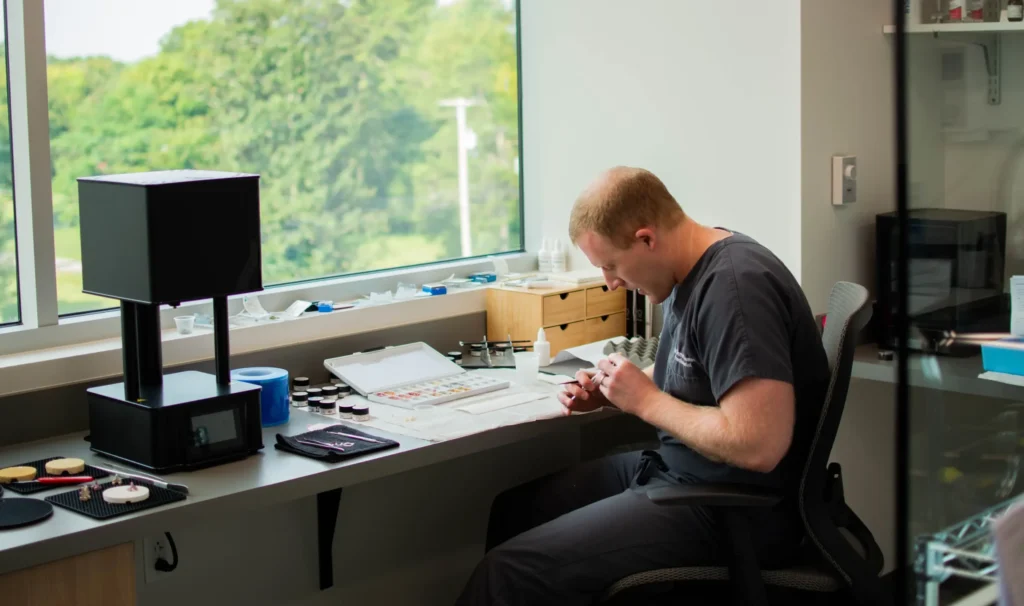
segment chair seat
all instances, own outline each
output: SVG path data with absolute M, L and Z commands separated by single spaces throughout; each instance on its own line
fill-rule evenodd
M 706 566 L 691 566 L 660 569 L 633 574 L 618 581 L 606 590 L 602 600 L 607 600 L 619 592 L 635 587 L 658 583 L 701 581 L 727 581 L 729 577 L 728 567 Z M 761 571 L 762 580 L 768 585 L 820 593 L 832 593 L 840 590 L 843 585 L 841 580 L 812 564 L 800 564 L 789 568 Z

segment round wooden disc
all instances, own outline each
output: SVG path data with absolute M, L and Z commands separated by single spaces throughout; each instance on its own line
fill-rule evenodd
M 65 458 L 63 459 L 57 459 L 47 462 L 45 465 L 46 472 L 51 475 L 77 474 L 85 470 L 85 464 L 82 459 L 74 458 Z
M 148 487 L 139 485 L 123 485 L 106 489 L 103 493 L 103 498 L 107 503 L 116 504 L 124 504 L 144 501 L 148 499 L 150 492 Z
M 15 481 L 29 481 L 35 479 L 37 473 L 35 468 L 27 466 L 19 466 L 0 469 L 0 483 L 9 483 Z

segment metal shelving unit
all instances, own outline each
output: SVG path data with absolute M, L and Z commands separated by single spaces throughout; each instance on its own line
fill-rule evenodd
M 1014 505 L 1024 501 L 1024 497 L 1014 497 L 936 533 L 919 537 L 915 546 L 915 572 L 917 579 L 917 603 L 921 606 L 939 606 L 939 585 L 952 577 L 968 579 L 984 583 L 983 587 L 957 604 L 989 604 L 994 602 L 989 597 L 998 595 L 997 584 L 998 567 L 995 557 L 995 546 L 992 534 L 992 523 Z
M 947 41 L 956 44 L 966 44 L 980 47 L 984 52 L 985 65 L 989 78 L 989 104 L 998 106 L 1001 101 L 1002 67 L 1002 35 L 1024 32 L 1024 22 L 1004 22 L 938 23 L 909 24 L 904 31 L 909 35 L 928 34 L 937 39 L 943 34 L 952 35 L 946 37 Z M 883 26 L 883 33 L 889 35 L 896 34 L 896 27 L 892 25 Z
M 933 23 L 911 24 L 906 27 L 905 33 L 910 34 L 972 33 L 991 33 L 1024 32 L 1024 22 L 980 22 L 976 23 Z M 889 35 L 896 34 L 896 25 L 885 25 L 882 33 Z

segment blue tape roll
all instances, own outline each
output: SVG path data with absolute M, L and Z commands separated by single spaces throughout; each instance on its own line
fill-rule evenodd
M 261 407 L 261 421 L 263 427 L 276 426 L 287 422 L 289 418 L 289 375 L 287 370 L 269 367 L 254 367 L 232 370 L 231 375 L 232 380 L 258 385 L 262 388 L 260 395 Z

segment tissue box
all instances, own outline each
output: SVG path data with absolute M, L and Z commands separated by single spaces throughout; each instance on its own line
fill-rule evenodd
M 1009 338 L 991 344 L 981 345 L 983 370 L 1018 375 L 1024 375 L 1024 338 Z M 1000 345 L 1000 343 L 1007 344 L 1013 344 L 1017 346 L 1012 348 Z

